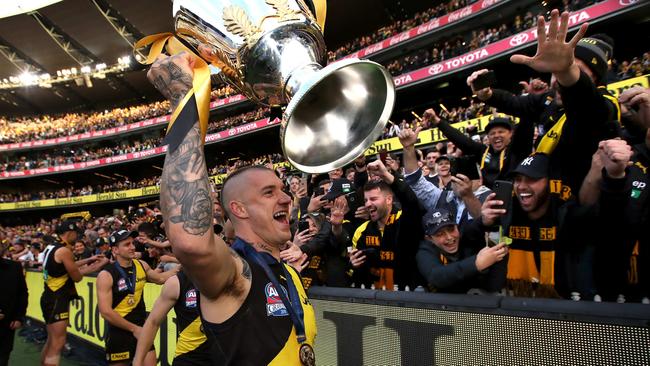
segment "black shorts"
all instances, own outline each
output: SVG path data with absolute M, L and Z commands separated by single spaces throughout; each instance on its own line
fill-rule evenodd
M 69 296 L 60 294 L 52 294 L 44 293 L 41 297 L 40 303 L 45 323 L 50 324 L 69 319 L 69 308 L 70 300 Z
M 137 340 L 131 332 L 119 328 L 110 326 L 108 330 L 108 334 L 106 340 L 106 358 L 109 363 L 122 362 L 130 363 L 135 355 Z M 152 344 L 151 350 L 155 350 Z
M 194 350 L 177 356 L 173 358 L 172 366 L 197 366 L 210 365 L 214 366 L 225 365 L 225 361 L 220 361 L 220 351 L 213 345 L 212 347 L 206 342 Z

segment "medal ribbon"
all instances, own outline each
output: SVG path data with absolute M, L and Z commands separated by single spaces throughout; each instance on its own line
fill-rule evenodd
M 134 51 L 150 45 L 148 57 L 141 63 L 146 64 L 153 64 L 164 49 L 172 56 L 184 52 L 190 53 L 194 61 L 193 87 L 188 92 L 173 112 L 167 128 L 167 132 L 162 145 L 168 145 L 169 152 L 174 152 L 194 125 L 197 119 L 197 114 L 200 122 L 201 140 L 204 143 L 208 125 L 211 86 L 210 77 L 210 71 L 206 62 L 183 44 L 171 33 L 160 33 L 141 38 L 134 46 Z
M 269 265 L 279 263 L 273 256 L 267 253 L 262 253 L 258 252 L 250 245 L 238 237 L 231 247 L 246 259 L 250 259 L 262 267 L 276 289 L 283 303 L 288 311 L 293 324 L 296 330 L 297 340 L 300 345 L 306 341 L 304 321 L 304 313 L 298 293 L 291 276 L 288 272 L 284 264 L 280 263 L 286 280 L 290 299 L 287 298 L 287 294 L 282 289 L 282 287 Z
M 121 278 L 123 278 L 127 284 L 127 288 L 130 293 L 130 294 L 134 294 L 135 290 L 136 274 L 137 270 L 135 266 L 135 263 L 133 263 L 133 272 L 131 276 L 127 276 L 126 272 L 124 270 L 119 264 L 116 260 L 114 263 L 114 265 L 120 274 Z

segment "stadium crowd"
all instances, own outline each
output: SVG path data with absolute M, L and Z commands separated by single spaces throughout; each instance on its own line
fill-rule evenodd
M 4 162 L 0 164 L 0 171 L 21 171 L 31 169 L 51 167 L 95 160 L 102 158 L 137 152 L 159 147 L 164 136 L 164 130 L 147 134 L 159 134 L 155 137 L 146 137 L 142 135 L 117 141 L 115 146 L 96 146 L 99 144 L 89 144 L 69 146 L 45 150 L 24 152 L 17 153 L 18 157 L 4 153 Z M 208 124 L 208 134 L 235 126 L 261 119 L 268 114 L 268 108 L 260 108 L 239 115 L 213 120 Z
M 23 142 L 34 140 L 42 140 L 96 131 L 118 127 L 151 118 L 159 117 L 169 113 L 169 101 L 158 101 L 152 103 L 108 110 L 92 113 L 69 113 L 61 115 L 46 115 L 16 118 L 12 119 L 0 117 L 0 144 Z M 214 100 L 227 97 L 236 93 L 229 85 L 211 90 L 211 98 Z

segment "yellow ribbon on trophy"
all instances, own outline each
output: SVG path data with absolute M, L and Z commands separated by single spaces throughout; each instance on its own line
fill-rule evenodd
M 172 113 L 163 144 L 167 144 L 170 152 L 175 151 L 198 118 L 200 122 L 201 140 L 204 144 L 208 124 L 211 86 L 210 79 L 210 71 L 206 62 L 185 45 L 170 32 L 147 36 L 139 40 L 134 46 L 134 52 L 144 47 L 151 45 L 148 55 L 141 63 L 149 65 L 155 62 L 164 49 L 172 56 L 185 51 L 194 58 L 194 67 L 193 86 L 176 108 Z M 324 31 L 326 14 L 326 0 L 311 0 L 314 8 L 314 15 L 322 31 Z
M 321 29 L 324 34 L 325 27 L 326 13 L 327 3 L 326 5 L 326 0 L 312 0 L 315 9 L 315 13 L 314 15 L 316 18 L 317 22 L 321 28 Z
M 147 64 L 153 64 L 164 48 L 170 56 L 185 52 L 189 53 L 194 58 L 193 77 L 193 86 L 172 113 L 163 144 L 167 144 L 170 152 L 175 151 L 198 118 L 200 122 L 201 140 L 204 143 L 208 125 L 211 87 L 210 76 L 210 71 L 206 62 L 183 44 L 171 33 L 161 33 L 143 37 L 134 46 L 134 51 L 142 48 L 151 45 L 148 56 L 142 63 Z

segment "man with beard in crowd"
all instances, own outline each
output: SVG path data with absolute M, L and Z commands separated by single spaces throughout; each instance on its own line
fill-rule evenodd
M 391 175 L 379 159 L 367 165 L 368 173 L 378 176 L 380 180 L 371 180 L 363 187 L 365 204 L 371 218 L 359 226 L 354 233 L 352 239 L 353 248 L 350 254 L 350 261 L 354 269 L 354 281 L 356 286 L 363 285 L 368 288 L 372 285 L 377 289 L 393 290 L 396 285 L 402 291 L 407 286 L 413 289 L 422 282 L 415 268 L 415 254 L 417 250 L 417 246 L 422 236 L 422 229 L 420 223 L 423 211 L 413 191 L 402 181 Z M 401 209 L 394 204 L 396 199 L 401 205 Z
M 514 192 L 516 197 L 507 208 L 498 208 L 504 201 L 494 200 L 494 194 L 489 196 L 482 209 L 481 223 L 488 228 L 498 223 L 504 236 L 512 240 L 509 250 L 508 270 L 507 274 L 508 286 L 515 296 L 558 297 L 568 298 L 571 292 L 588 292 L 593 289 L 580 288 L 579 277 L 584 275 L 584 269 L 576 266 L 575 256 L 581 253 L 585 236 L 598 214 L 594 207 L 580 206 L 575 198 L 564 199 L 559 195 L 552 193 L 549 182 L 549 157 L 538 153 L 524 159 L 514 171 Z M 600 143 L 599 152 L 600 160 L 603 164 L 601 189 L 606 193 L 599 197 L 600 220 L 610 224 L 620 221 L 617 217 L 623 210 L 629 190 L 625 188 L 626 167 L 631 155 L 631 148 L 623 140 L 607 140 Z

